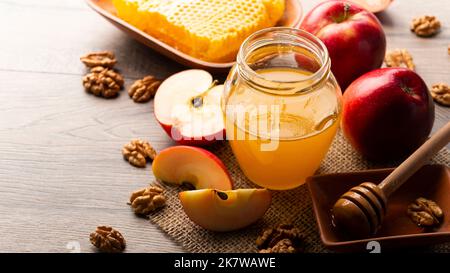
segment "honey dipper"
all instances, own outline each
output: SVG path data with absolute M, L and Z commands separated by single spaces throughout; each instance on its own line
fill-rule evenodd
M 365 182 L 351 189 L 340 197 L 334 205 L 332 212 L 332 217 L 333 223 L 338 230 L 345 235 L 352 238 L 364 238 L 375 234 L 381 225 L 386 211 L 388 198 L 393 193 L 418 170 L 433 156 L 450 141 L 450 121 L 429 139 L 378 185 L 371 182 Z

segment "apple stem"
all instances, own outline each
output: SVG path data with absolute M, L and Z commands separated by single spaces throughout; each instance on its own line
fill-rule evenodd
M 200 94 L 196 96 L 191 99 L 191 104 L 194 108 L 198 108 L 202 106 L 203 104 L 203 97 L 211 90 L 217 85 L 218 81 L 216 80 L 214 80 L 211 84 L 205 91 Z
M 347 3 L 343 4 L 345 5 L 344 8 L 344 20 L 348 18 L 348 16 L 351 6 L 351 4 Z
M 344 3 L 344 12 L 343 14 L 339 16 L 334 18 L 334 21 L 337 23 L 341 23 L 345 21 L 349 18 L 349 13 L 351 6 L 351 4 L 349 3 Z
M 413 95 L 414 93 L 410 87 L 403 83 L 401 83 L 400 86 L 403 91 L 410 95 Z

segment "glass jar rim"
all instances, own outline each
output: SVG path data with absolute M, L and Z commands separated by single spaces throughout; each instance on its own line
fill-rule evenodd
M 262 85 L 267 88 L 271 84 L 277 84 L 296 85 L 308 82 L 314 82 L 312 83 L 322 82 L 322 79 L 327 75 L 330 70 L 331 64 L 328 51 L 326 46 L 319 38 L 308 32 L 300 29 L 288 27 L 270 27 L 254 32 L 244 40 L 240 47 L 236 62 L 238 67 L 245 71 L 251 77 L 256 79 L 260 82 L 267 83 Z M 261 46 L 256 46 L 256 48 L 247 52 L 247 48 L 252 46 L 252 42 L 258 41 L 258 37 L 263 38 L 263 35 L 270 33 L 281 34 L 297 38 L 301 38 L 315 49 L 321 53 L 321 56 L 317 56 L 320 60 L 320 68 L 312 74 L 298 80 L 290 81 L 282 81 L 270 79 L 270 80 L 254 70 L 250 67 L 246 60 L 247 55 Z M 308 90 L 302 90 L 312 88 L 301 88 L 303 89 L 294 93 L 302 93 Z M 276 43 L 274 40 L 272 43 Z

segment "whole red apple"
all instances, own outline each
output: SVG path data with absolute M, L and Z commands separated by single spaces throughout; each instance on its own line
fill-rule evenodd
M 402 68 L 385 68 L 372 71 L 362 76 L 352 83 L 344 93 L 343 100 L 342 128 L 345 135 L 355 149 L 368 159 L 381 161 L 396 160 L 408 156 L 426 140 L 433 126 L 434 120 L 434 105 L 426 85 L 420 76 L 411 70 Z
M 318 5 L 309 12 L 304 18 L 300 28 L 305 30 L 315 35 L 322 40 L 328 49 L 331 61 L 331 69 L 339 84 L 343 91 L 357 78 L 365 73 L 381 67 L 385 55 L 386 47 L 386 39 L 382 26 L 376 17 L 371 13 L 359 6 L 353 3 L 345 1 L 327 1 Z

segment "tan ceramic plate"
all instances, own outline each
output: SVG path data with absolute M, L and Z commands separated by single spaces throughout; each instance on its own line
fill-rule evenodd
M 331 223 L 331 209 L 338 198 L 349 189 L 366 181 L 377 183 L 381 182 L 393 169 L 372 170 L 361 172 L 321 175 L 308 178 L 308 186 L 313 202 L 314 211 L 324 245 L 329 248 L 336 251 L 367 251 L 367 243 L 374 240 L 380 243 L 382 251 L 390 248 L 405 247 L 450 242 L 450 169 L 443 165 L 426 165 L 414 175 L 398 190 L 389 198 L 386 217 L 381 228 L 374 237 L 361 240 L 346 240 L 336 232 Z M 436 230 L 426 231 L 413 224 L 406 214 L 407 206 L 418 197 L 424 197 L 436 201 L 444 212 L 444 221 Z
M 188 55 L 165 43 L 151 36 L 117 17 L 116 12 L 111 0 L 86 0 L 87 4 L 94 10 L 105 18 L 117 27 L 125 32 L 135 39 L 158 52 L 170 58 L 179 63 L 189 67 L 206 69 L 212 72 L 227 72 L 234 63 L 235 62 L 222 63 L 207 62 Z M 298 25 L 302 17 L 302 8 L 299 0 L 286 0 L 286 7 L 284 16 L 277 25 L 282 26 L 294 27 Z

